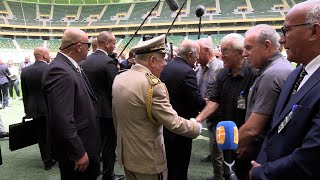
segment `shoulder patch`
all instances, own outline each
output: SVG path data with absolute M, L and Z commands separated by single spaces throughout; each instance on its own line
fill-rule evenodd
M 161 83 L 160 79 L 155 76 L 154 75 L 150 73 L 146 73 L 145 75 L 151 85 L 154 86 Z

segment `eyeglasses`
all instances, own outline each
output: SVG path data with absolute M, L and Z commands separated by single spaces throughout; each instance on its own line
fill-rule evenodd
M 81 44 L 87 44 L 89 49 L 91 45 L 91 43 L 87 42 L 88 43 L 78 42 L 77 43 L 73 43 L 63 48 L 61 47 L 58 49 L 62 50 L 66 49 L 72 46 L 80 43 Z
M 310 23 L 302 23 L 304 24 L 300 24 L 288 26 L 285 27 L 284 25 L 281 29 L 281 30 L 284 36 L 286 36 L 286 33 L 292 29 L 293 27 L 297 27 L 302 26 L 310 25 Z

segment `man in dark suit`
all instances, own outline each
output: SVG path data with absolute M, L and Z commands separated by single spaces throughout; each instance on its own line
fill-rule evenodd
M 47 110 L 43 92 L 41 88 L 41 82 L 43 73 L 47 67 L 50 60 L 49 52 L 47 48 L 42 47 L 38 47 L 34 49 L 35 63 L 22 69 L 21 78 L 21 87 L 23 95 L 23 100 L 25 113 L 27 118 L 33 118 L 33 120 L 37 122 L 37 127 L 38 143 L 41 155 L 41 157 L 45 167 L 45 170 L 49 170 L 56 162 L 52 160 L 51 153 L 51 144 L 47 136 L 47 123 L 46 116 Z
M 265 139 L 256 162 L 252 161 L 251 180 L 265 180 L 270 179 L 274 180 L 287 179 L 301 179 L 316 180 L 320 179 L 320 173 L 319 169 L 320 163 L 320 92 L 320 30 L 320 23 L 319 19 L 320 11 L 320 0 L 306 1 L 296 5 L 290 10 L 285 19 L 284 25 L 282 29 L 283 35 L 280 40 L 284 47 L 287 51 L 288 59 L 301 65 L 290 74 L 281 91 L 272 122 L 270 131 Z
M 128 59 L 125 60 L 120 63 L 120 69 L 122 70 L 126 69 L 130 69 L 133 64 L 134 66 L 135 62 L 135 56 L 136 56 L 134 52 L 132 50 L 129 52 L 129 56 Z
M 197 116 L 199 111 L 200 111 L 205 107 L 206 103 L 205 99 L 201 95 L 197 83 L 195 70 L 193 70 L 194 64 L 198 59 L 199 57 L 200 48 L 196 41 L 186 40 L 181 43 L 178 52 L 178 56 L 168 63 L 162 72 L 160 78 L 166 85 L 168 89 L 170 99 L 173 109 L 177 111 L 178 115 L 184 118 L 189 119 Z M 188 168 L 191 154 L 192 144 L 192 140 L 193 139 L 178 135 L 164 128 L 164 138 L 168 169 L 168 180 L 186 180 L 188 176 Z
M 112 114 L 112 86 L 114 79 L 117 74 L 118 70 L 116 61 L 115 61 L 107 55 L 112 53 L 115 48 L 116 40 L 114 35 L 110 32 L 104 31 L 98 35 L 97 39 L 98 47 L 97 51 L 88 56 L 82 65 L 83 70 L 87 76 L 90 83 L 93 88 L 95 96 L 97 97 L 98 103 L 98 115 L 100 122 L 101 131 L 102 149 L 103 171 L 103 180 L 113 180 L 114 178 L 118 179 L 119 177 L 114 177 L 115 150 L 116 146 L 116 136 L 113 123 Z
M 2 60 L 0 58 L 0 109 L 4 108 L 8 106 L 8 92 L 9 82 L 8 77 L 10 74 L 9 70 L 7 65 L 3 64 Z
M 45 71 L 43 75 L 42 84 L 47 105 L 48 111 L 48 128 L 50 137 L 52 141 L 54 157 L 59 163 L 61 179 L 69 180 L 74 179 L 89 180 L 96 179 L 99 173 L 100 163 L 100 130 L 98 116 L 96 107 L 97 101 L 93 91 L 85 75 L 77 63 L 86 58 L 90 44 L 88 41 L 88 37 L 84 31 L 76 28 L 68 28 L 65 31 L 61 40 L 61 45 L 60 50 L 56 57 L 50 64 Z

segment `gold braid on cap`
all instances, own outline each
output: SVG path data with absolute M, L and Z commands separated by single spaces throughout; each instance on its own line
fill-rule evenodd
M 136 54 L 143 54 L 147 53 L 154 52 L 166 53 L 165 48 L 166 50 L 166 44 L 162 44 L 151 48 L 149 48 L 138 50 L 134 53 Z

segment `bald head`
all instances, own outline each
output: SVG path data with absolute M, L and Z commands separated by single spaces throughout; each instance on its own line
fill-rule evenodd
M 88 37 L 84 31 L 77 28 L 69 28 L 65 30 L 61 40 L 61 48 L 63 49 L 71 44 L 75 43 L 82 42 L 82 41 L 85 37 L 89 38 Z M 71 47 L 70 49 L 72 49 Z
M 109 54 L 112 54 L 113 50 L 114 51 L 116 43 L 116 39 L 114 35 L 110 32 L 108 31 L 104 31 L 100 33 L 97 37 L 98 47 L 99 49 L 103 49 L 105 51 Z
M 91 43 L 92 43 L 92 50 L 94 53 L 97 49 L 98 45 L 97 38 L 94 38 Z
M 39 60 L 46 61 L 48 64 L 50 61 L 49 50 L 47 48 L 43 47 L 37 47 L 34 49 L 34 53 L 35 61 L 41 61 Z
M 320 54 L 320 45 L 319 47 L 320 39 L 320 0 L 310 0 L 295 5 L 291 9 L 286 16 L 284 24 L 284 34 L 280 41 L 284 46 L 287 51 L 287 56 L 290 61 L 292 61 L 306 65 L 310 62 L 316 57 Z
M 88 37 L 86 33 L 84 31 L 77 28 L 69 28 L 65 30 L 61 40 L 61 44 L 60 51 L 70 57 L 77 62 L 81 62 L 80 61 L 85 59 L 87 55 L 89 47 L 90 47 L 90 43 L 88 43 Z

